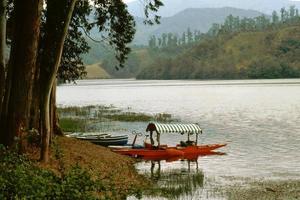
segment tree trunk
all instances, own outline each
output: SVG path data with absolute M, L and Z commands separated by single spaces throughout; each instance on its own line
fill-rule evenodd
M 51 130 L 50 115 L 50 100 L 51 90 L 55 81 L 62 54 L 64 42 L 66 37 L 74 8 L 77 0 L 53 0 L 48 2 L 47 7 L 45 31 L 45 36 L 43 45 L 43 49 L 40 66 L 41 72 L 41 77 L 40 81 L 41 89 L 41 102 L 40 106 L 41 118 L 41 131 L 42 137 L 41 160 L 44 162 L 48 162 L 49 158 L 49 151 Z
M 6 53 L 6 4 L 7 4 L 6 0 L 0 0 L 0 114 L 2 114 L 2 104 L 5 88 L 5 69 L 6 61 L 5 57 Z M 1 115 L 0 118 L 1 120 Z
M 30 129 L 34 129 L 38 131 L 39 134 L 40 132 L 40 106 L 39 108 L 40 102 L 40 90 L 39 77 L 40 71 L 39 67 L 37 67 L 35 73 L 34 83 L 33 90 L 32 101 L 30 115 L 30 125 L 29 123 Z
M 55 107 L 56 99 L 56 80 L 55 78 L 51 91 L 50 102 L 49 106 L 50 112 L 50 139 L 49 144 L 50 142 L 50 145 L 53 138 L 54 133 L 55 135 L 55 130 L 54 125 L 55 127 L 54 117 L 55 113 L 54 113 L 56 109 Z
M 54 135 L 58 135 L 62 136 L 63 134 L 63 133 L 59 125 L 59 117 L 57 112 L 56 101 L 56 93 L 57 83 L 57 79 L 56 79 L 53 85 L 51 93 L 50 106 L 50 112 L 51 118 L 50 116 L 51 124 L 51 134 L 52 132 L 51 139 Z
M 40 21 L 43 2 L 42 0 L 15 0 L 14 4 L 15 14 L 14 19 L 15 19 L 14 23 L 13 42 L 11 50 L 8 72 L 8 80 L 10 91 L 6 92 L 6 102 L 7 107 L 3 113 L 5 122 L 2 121 L 3 129 L 0 130 L 6 134 L 3 143 L 11 147 L 15 144 L 19 145 L 19 150 L 24 150 L 26 142 L 25 137 L 29 127 L 29 118 L 32 95 L 32 89 L 34 77 L 34 73 L 36 68 L 36 61 L 40 29 Z

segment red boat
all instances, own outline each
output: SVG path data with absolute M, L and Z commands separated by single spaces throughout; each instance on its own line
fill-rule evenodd
M 133 149 L 129 149 L 123 148 L 125 149 L 113 149 L 114 152 L 124 155 L 132 156 L 133 157 L 142 158 L 146 157 L 150 158 L 164 158 L 179 157 L 184 156 L 184 153 L 182 151 L 170 148 L 171 149 Z
M 212 144 L 208 145 L 203 145 L 182 147 L 179 145 L 175 147 L 169 147 L 169 149 L 176 149 L 183 152 L 185 155 L 190 154 L 204 154 L 212 151 L 219 148 L 226 146 L 228 144 Z
M 147 127 L 146 131 L 150 133 L 150 138 L 151 144 L 144 142 L 144 148 L 134 149 L 136 148 L 112 148 L 112 151 L 124 155 L 135 157 L 148 159 L 153 160 L 169 160 L 173 158 L 182 158 L 195 157 L 210 154 L 214 150 L 225 146 L 228 144 L 218 144 L 202 145 L 198 145 L 198 134 L 203 132 L 202 131 L 198 124 L 168 124 L 150 123 Z M 166 145 L 160 145 L 160 133 L 179 133 L 188 135 L 188 140 L 185 142 L 181 141 L 176 147 L 169 147 Z M 153 134 L 154 130 L 157 134 L 157 146 L 154 145 Z M 196 134 L 196 140 L 191 142 L 190 135 L 194 135 L 192 134 Z M 136 140 L 135 137 L 134 144 Z

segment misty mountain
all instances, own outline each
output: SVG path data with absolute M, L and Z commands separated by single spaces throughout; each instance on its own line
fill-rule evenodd
M 147 26 L 143 24 L 143 18 L 136 17 L 137 30 L 134 42 L 136 44 L 147 44 L 148 40 L 151 35 L 160 35 L 163 33 L 174 33 L 181 34 L 189 28 L 193 31 L 194 30 L 199 30 L 204 33 L 207 32 L 213 23 L 223 23 L 226 17 L 231 14 L 235 16 L 246 17 L 254 17 L 264 14 L 257 11 L 252 10 L 248 10 L 226 7 L 224 8 L 189 8 L 182 11 L 170 17 L 163 17 L 161 20 L 161 24 L 152 26 Z
M 165 6 L 159 9 L 158 14 L 164 17 L 169 17 L 175 15 L 175 14 L 188 8 L 211 8 L 232 7 L 246 9 L 256 10 L 262 12 L 270 14 L 274 10 L 279 10 L 283 7 L 288 7 L 292 5 L 297 5 L 295 6 L 300 7 L 300 2 L 296 1 L 288 0 L 162 0 Z M 144 17 L 143 10 L 144 5 L 142 4 L 140 0 L 138 0 L 128 3 L 128 7 L 130 12 L 135 16 Z

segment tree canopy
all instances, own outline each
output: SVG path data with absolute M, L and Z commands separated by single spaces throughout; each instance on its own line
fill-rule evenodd
M 135 21 L 128 11 L 125 3 L 121 0 L 47 0 L 43 1 L 37 0 L 9 1 L 6 7 L 7 0 L 1 0 L 1 16 L 4 22 L 0 24 L 2 38 L 9 38 L 10 55 L 8 64 L 1 68 L 1 90 L 0 102 L 1 112 L 0 124 L 1 132 L 0 143 L 9 147 L 18 146 L 19 151 L 25 151 L 28 144 L 27 137 L 29 133 L 36 133 L 41 139 L 39 144 L 41 148 L 41 159 L 47 163 L 51 136 L 55 131 L 55 102 L 56 76 L 63 81 L 73 81 L 85 74 L 81 54 L 88 52 L 89 48 L 86 37 L 91 29 L 98 29 L 102 36 L 102 40 L 108 43 L 114 50 L 116 58 L 119 63 L 117 67 L 123 67 L 130 50 L 128 44 L 132 41 L 135 31 Z M 150 24 L 159 21 L 159 17 L 155 13 L 162 4 L 161 0 L 147 0 L 145 5 L 145 23 Z M 8 31 L 4 31 L 7 23 Z M 1 55 L 5 55 L 2 50 Z

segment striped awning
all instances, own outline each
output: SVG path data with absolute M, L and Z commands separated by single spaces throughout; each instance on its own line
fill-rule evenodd
M 202 131 L 199 125 L 197 124 L 170 124 L 154 123 L 150 123 L 147 127 L 146 131 L 156 131 L 159 133 L 190 133 L 188 134 L 202 133 Z

